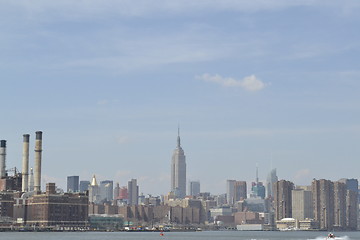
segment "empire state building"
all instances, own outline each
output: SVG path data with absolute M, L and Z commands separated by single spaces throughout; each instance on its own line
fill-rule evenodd
M 184 198 L 186 194 L 186 164 L 184 152 L 180 144 L 180 137 L 179 130 L 178 128 L 177 146 L 173 153 L 172 157 L 171 170 L 171 191 L 174 192 L 175 196 L 179 198 Z

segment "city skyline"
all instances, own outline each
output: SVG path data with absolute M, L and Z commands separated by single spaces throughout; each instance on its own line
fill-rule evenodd
M 187 178 L 201 181 L 201 191 L 219 194 L 226 192 L 226 179 L 249 180 L 254 179 L 255 162 L 259 164 L 259 180 L 264 182 L 270 170 L 276 167 L 278 177 L 302 185 L 309 184 L 313 178 L 336 180 L 346 177 L 359 179 L 360 102 L 359 41 L 359 1 L 270 1 L 179 1 L 141 0 L 136 3 L 127 0 L 117 1 L 110 0 L 107 5 L 100 1 L 80 2 L 65 0 L 60 2 L 39 1 L 29 4 L 25 1 L 3 2 L 0 11 L 1 47 L 0 67 L 2 115 L 1 119 L 0 138 L 7 140 L 7 168 L 21 168 L 22 156 L 22 134 L 30 134 L 30 168 L 34 168 L 34 132 L 40 129 L 44 134 L 42 158 L 42 189 L 46 182 L 54 182 L 60 187 L 66 190 L 66 177 L 77 175 L 83 180 L 91 180 L 94 173 L 99 180 L 110 179 L 125 187 L 130 179 L 136 179 L 142 193 L 158 195 L 168 193 L 171 179 L 169 161 L 175 146 L 176 126 L 181 125 L 182 147 L 186 150 Z

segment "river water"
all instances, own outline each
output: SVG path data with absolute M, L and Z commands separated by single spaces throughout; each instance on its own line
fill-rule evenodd
M 3 240 L 206 240 L 210 239 L 225 240 L 303 240 L 325 240 L 327 233 L 325 232 L 315 232 L 297 231 L 291 232 L 245 231 L 205 231 L 201 232 L 165 232 L 163 237 L 157 232 L 0 232 L 0 239 Z M 360 232 L 335 232 L 335 234 L 338 238 L 335 240 L 360 240 Z

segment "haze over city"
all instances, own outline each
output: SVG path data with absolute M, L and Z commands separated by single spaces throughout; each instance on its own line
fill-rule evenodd
M 258 163 L 260 181 L 264 181 L 271 168 L 277 168 L 278 178 L 292 181 L 296 184 L 310 184 L 313 178 L 320 179 L 359 178 L 360 135 L 359 56 L 359 17 L 360 2 L 356 1 L 219 1 L 160 1 L 156 0 L 130 1 L 64 1 L 2 1 L 0 11 L 0 33 L 1 118 L 0 139 L 7 139 L 7 167 L 21 167 L 22 134 L 29 133 L 33 144 L 35 131 L 43 130 L 43 182 L 54 182 L 66 190 L 66 176 L 79 175 L 81 180 L 90 180 L 94 173 L 99 180 L 111 179 L 125 186 L 129 179 L 136 178 L 143 194 L 164 194 L 170 191 L 170 169 L 171 157 L 177 143 L 178 126 L 180 126 L 181 144 L 186 155 L 187 179 L 201 181 L 201 191 L 224 194 L 227 179 L 255 181 L 255 168 Z

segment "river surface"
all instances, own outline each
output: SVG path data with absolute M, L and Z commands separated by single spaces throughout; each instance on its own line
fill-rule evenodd
M 306 240 L 325 240 L 327 233 L 325 232 L 308 232 L 304 231 L 284 232 L 254 231 L 205 231 L 201 232 L 165 232 L 163 237 L 157 232 L 0 232 L 0 239 L 3 240 L 205 240 L 209 239 L 228 240 Z M 360 240 L 360 232 L 335 232 L 336 240 Z

